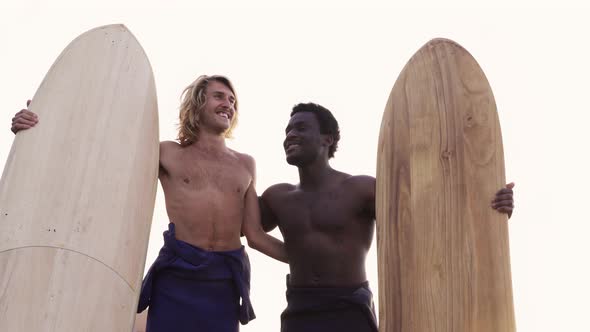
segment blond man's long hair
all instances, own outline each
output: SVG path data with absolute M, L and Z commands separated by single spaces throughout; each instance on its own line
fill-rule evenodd
M 225 85 L 229 88 L 234 95 L 235 99 L 234 107 L 235 111 L 230 126 L 224 134 L 224 137 L 231 138 L 233 130 L 237 124 L 238 108 L 238 102 L 236 94 L 232 84 L 228 78 L 218 75 L 206 76 L 208 75 L 202 75 L 184 89 L 181 95 L 181 99 L 179 119 L 179 130 L 177 138 L 181 145 L 186 146 L 191 144 L 197 141 L 200 133 L 200 116 L 207 102 L 206 95 L 207 88 L 210 82 L 215 81 Z

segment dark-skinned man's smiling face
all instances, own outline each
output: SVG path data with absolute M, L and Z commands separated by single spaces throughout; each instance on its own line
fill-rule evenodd
M 289 164 L 296 166 L 302 166 L 314 161 L 324 152 L 327 153 L 327 149 L 329 148 L 329 144 L 326 139 L 326 135 L 322 135 L 320 131 L 320 125 L 316 115 L 310 112 L 298 112 L 292 116 L 285 130 L 285 139 L 283 145 L 286 155 L 286 159 Z

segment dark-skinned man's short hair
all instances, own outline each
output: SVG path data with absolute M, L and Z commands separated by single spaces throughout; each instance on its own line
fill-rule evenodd
M 318 104 L 312 103 L 301 103 L 294 106 L 290 115 L 292 117 L 294 114 L 302 112 L 309 112 L 315 114 L 320 126 L 320 133 L 326 135 L 331 135 L 333 138 L 333 143 L 330 147 L 328 157 L 332 158 L 337 149 L 340 138 L 340 132 L 338 122 L 330 111 L 324 107 Z

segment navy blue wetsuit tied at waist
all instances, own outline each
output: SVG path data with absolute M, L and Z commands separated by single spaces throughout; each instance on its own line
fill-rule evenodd
M 287 279 L 287 289 L 286 296 L 288 304 L 281 316 L 281 332 L 377 332 L 378 330 L 371 291 L 368 286 L 368 281 L 353 287 L 292 287 Z
M 205 251 L 188 243 L 176 239 L 174 223 L 169 223 L 169 230 L 164 232 L 164 245 L 143 281 L 137 312 L 141 312 L 149 306 L 147 326 L 147 332 L 166 332 L 170 331 L 181 332 L 197 331 L 234 332 L 239 330 L 238 321 L 245 325 L 255 317 L 249 296 L 250 288 L 250 265 L 248 257 L 243 246 L 237 250 L 218 252 Z

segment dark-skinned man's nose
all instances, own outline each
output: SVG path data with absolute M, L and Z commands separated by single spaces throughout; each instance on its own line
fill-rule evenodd
M 294 139 L 298 138 L 298 137 L 297 133 L 295 129 L 290 129 L 286 134 L 285 141 L 289 141 L 290 139 Z

